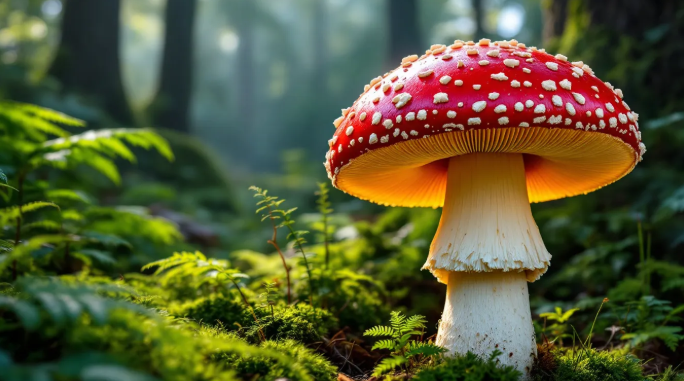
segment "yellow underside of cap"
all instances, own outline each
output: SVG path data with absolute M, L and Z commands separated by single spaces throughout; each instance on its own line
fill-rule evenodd
M 335 179 L 336 187 L 356 197 L 383 205 L 413 207 L 439 207 L 443 205 L 446 186 L 447 158 L 475 152 L 525 153 L 525 168 L 529 202 L 542 202 L 591 192 L 620 179 L 631 171 L 636 164 L 637 156 L 631 147 L 617 138 L 604 133 L 565 129 L 553 129 L 538 127 L 514 127 L 510 128 L 446 132 L 426 138 L 401 142 L 365 153 L 343 167 Z

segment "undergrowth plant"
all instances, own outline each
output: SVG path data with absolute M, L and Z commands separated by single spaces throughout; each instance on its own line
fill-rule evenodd
M 419 365 L 425 361 L 447 351 L 446 349 L 429 342 L 418 340 L 412 338 L 418 336 L 422 338 L 427 320 L 422 316 L 418 315 L 407 317 L 400 312 L 392 311 L 389 326 L 376 326 L 365 331 L 363 336 L 380 337 L 389 337 L 378 341 L 373 345 L 372 349 L 385 349 L 390 351 L 391 356 L 383 359 L 378 363 L 373 372 L 373 376 L 380 376 L 400 368 L 404 371 L 407 376 Z

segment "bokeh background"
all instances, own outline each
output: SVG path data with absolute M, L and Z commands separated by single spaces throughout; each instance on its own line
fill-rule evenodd
M 633 173 L 615 184 L 585 196 L 533 205 L 534 214 L 553 259 L 551 270 L 530 288 L 534 313 L 546 312 L 556 306 L 580 308 L 578 327 L 590 320 L 604 297 L 611 298 L 601 329 L 614 325 L 625 304 L 647 294 L 680 306 L 684 299 L 684 205 L 684 2 L 671 0 L 117 0 L 0 0 L 0 98 L 47 106 L 87 121 L 90 128 L 153 126 L 169 140 L 177 157 L 174 163 L 141 151 L 138 166 L 120 163 L 124 169 L 120 187 L 83 167 L 73 182 L 96 197 L 101 204 L 137 205 L 177 223 L 189 243 L 213 256 L 235 259 L 247 250 L 269 253 L 269 230 L 255 214 L 249 185 L 256 184 L 288 200 L 289 206 L 298 206 L 302 223 L 315 220 L 315 183 L 327 180 L 322 163 L 335 118 L 356 99 L 370 79 L 397 66 L 403 56 L 424 51 L 432 44 L 483 38 L 516 40 L 589 63 L 599 77 L 623 90 L 627 102 L 638 114 L 648 152 Z M 332 190 L 335 231 L 333 253 L 385 284 L 389 306 L 423 314 L 436 323 L 442 308 L 444 287 L 420 269 L 439 218 L 440 210 L 388 209 L 360 201 Z M 655 360 L 674 365 L 684 360 L 684 350 L 674 351 L 655 340 L 644 349 L 657 355 Z M 169 254 L 150 247 L 127 259 L 131 268 Z

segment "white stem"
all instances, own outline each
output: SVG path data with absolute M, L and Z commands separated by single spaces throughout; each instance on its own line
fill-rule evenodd
M 536 348 L 529 304 L 527 281 L 534 281 L 546 271 L 551 257 L 546 249 L 531 212 L 527 191 L 524 162 L 521 154 L 477 153 L 450 158 L 446 193 L 440 225 L 430 248 L 430 253 L 425 266 L 442 282 L 448 284 L 448 295 L 436 342 L 458 355 L 470 351 L 487 359 L 496 348 L 504 353 L 498 358 L 501 363 L 514 366 L 528 376 L 536 352 Z
M 523 272 L 464 273 L 450 272 L 448 280 L 447 298 L 439 329 L 436 344 L 444 347 L 454 354 L 463 354 L 469 351 L 486 359 L 497 349 L 503 353 L 497 358 L 501 364 L 512 365 L 523 373 L 524 378 L 528 378 L 536 352 L 536 346 L 530 311 L 527 281 Z

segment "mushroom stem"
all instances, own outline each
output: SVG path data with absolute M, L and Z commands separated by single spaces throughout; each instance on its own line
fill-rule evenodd
M 515 366 L 527 379 L 537 352 L 533 326 L 531 319 L 527 281 L 523 272 L 466 273 L 450 272 L 448 280 L 447 295 L 444 312 L 440 324 L 436 344 L 446 348 L 453 354 L 462 354 L 468 351 L 486 359 L 497 349 L 503 353 L 497 357 L 501 364 Z
M 505 353 L 498 358 L 502 363 L 513 365 L 527 375 L 536 351 L 531 320 L 526 282 L 535 280 L 546 271 L 551 257 L 545 247 L 531 212 L 527 191 L 523 154 L 475 153 L 451 158 L 449 164 L 445 200 L 440 224 L 430 249 L 430 253 L 425 266 L 443 283 L 448 283 L 448 295 L 437 341 L 453 353 L 464 353 L 470 351 L 487 358 L 496 348 Z

